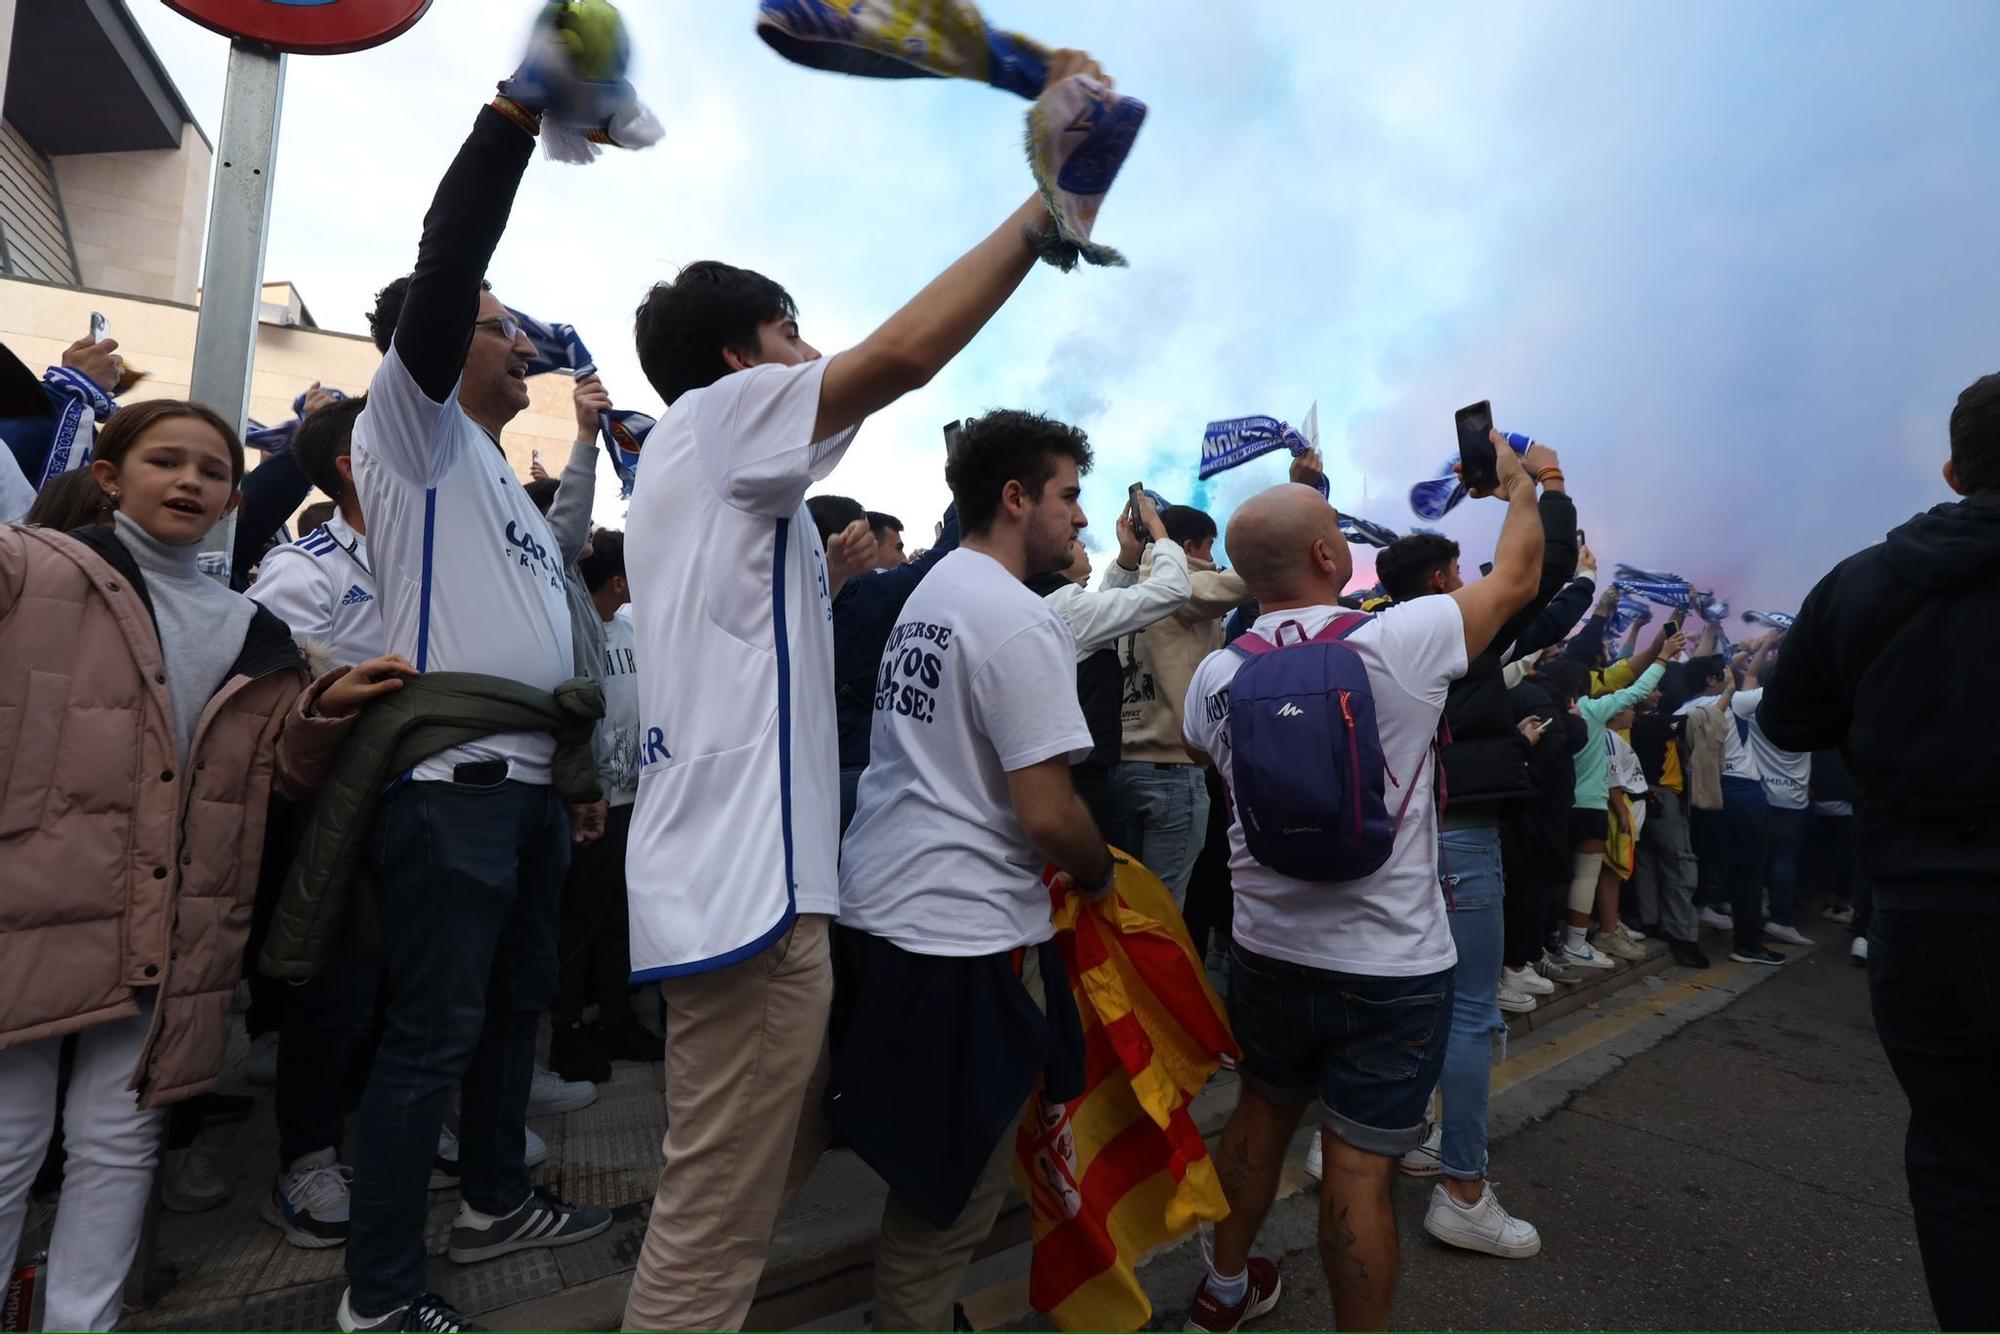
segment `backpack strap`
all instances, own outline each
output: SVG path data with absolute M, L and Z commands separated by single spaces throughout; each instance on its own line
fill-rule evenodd
M 1244 659 L 1268 653 L 1287 646 L 1283 638 L 1283 630 L 1289 625 L 1301 633 L 1296 644 L 1336 642 L 1343 641 L 1374 618 L 1366 613 L 1346 613 L 1335 617 L 1318 632 L 1310 636 L 1304 635 L 1302 627 L 1295 621 L 1284 621 L 1276 628 L 1270 641 L 1252 632 L 1246 632 L 1226 646 Z

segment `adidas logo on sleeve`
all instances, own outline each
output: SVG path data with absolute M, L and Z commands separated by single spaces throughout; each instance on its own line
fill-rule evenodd
M 373 600 L 373 595 L 358 584 L 349 587 L 341 599 L 341 606 L 352 606 Z

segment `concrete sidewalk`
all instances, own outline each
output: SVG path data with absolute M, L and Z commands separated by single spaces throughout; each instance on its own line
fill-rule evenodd
M 593 1241 L 557 1250 L 530 1250 L 469 1267 L 450 1263 L 442 1254 L 457 1192 L 433 1192 L 427 1235 L 434 1287 L 472 1317 L 496 1328 L 611 1329 L 618 1325 L 657 1179 L 665 1124 L 660 1065 L 621 1064 L 589 1108 L 532 1122 L 549 1143 L 550 1157 L 536 1177 L 568 1200 L 606 1205 L 615 1210 L 612 1229 Z M 249 1121 L 206 1132 L 203 1142 L 217 1149 L 234 1194 L 225 1206 L 204 1214 L 163 1216 L 160 1254 L 178 1268 L 178 1283 L 150 1308 L 127 1316 L 126 1329 L 329 1329 L 344 1280 L 344 1249 L 294 1249 L 258 1213 L 276 1167 L 276 1140 L 267 1091 L 244 1084 L 237 1064 L 245 1048 L 239 1037 L 223 1087 L 262 1095 Z M 1688 1022 L 1694 1008 L 1727 1004 L 1735 988 L 1687 981 L 1657 946 L 1642 960 L 1560 989 L 1535 1014 L 1510 1017 L 1510 1058 L 1496 1070 L 1495 1139 L 1533 1119 L 1543 1099 L 1569 1079 L 1600 1076 L 1606 1021 L 1623 1027 Z M 783 1328 L 857 1316 L 869 1290 L 874 1239 L 884 1188 L 874 1173 L 845 1150 L 828 1153 L 778 1232 L 750 1327 Z M 1026 1209 L 1018 1201 L 1004 1213 L 985 1249 L 989 1286 L 1025 1272 Z M 1202 1093 L 1194 1110 L 1205 1134 L 1218 1131 L 1235 1100 L 1235 1077 L 1225 1070 Z M 1007 1298 L 987 1296 L 976 1313 L 987 1321 L 1014 1319 Z M 1573 1049 L 1566 1028 L 1582 1016 L 1598 1034 L 1593 1046 Z M 1711 975 L 1719 980 L 1741 966 L 1723 964 Z M 1672 1006 L 1657 997 L 1677 985 Z M 1616 1016 L 1603 1013 L 1621 998 Z

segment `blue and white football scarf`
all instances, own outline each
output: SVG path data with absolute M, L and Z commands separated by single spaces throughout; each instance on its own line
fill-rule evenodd
M 982 82 L 1030 100 L 1026 144 L 1034 179 L 1056 225 L 1052 231 L 1031 238 L 1041 259 L 1067 271 L 1080 260 L 1095 265 L 1123 265 L 1119 252 L 1090 240 L 1095 218 L 1146 116 L 1146 105 L 1079 74 L 1045 89 L 1051 50 L 1030 38 L 992 28 L 969 0 L 761 0 L 756 25 L 759 36 L 784 58 L 812 68 L 873 78 L 954 77 Z
M 1383 525 L 1345 513 L 1337 514 L 1338 528 L 1349 543 L 1378 548 L 1387 548 L 1399 539 L 1397 534 Z
M 1696 590 L 1689 581 L 1673 573 L 1643 570 L 1620 563 L 1616 568 L 1613 586 L 1621 591 L 1660 605 L 1684 611 L 1694 611 L 1704 620 L 1718 623 L 1726 619 L 1730 608 L 1726 601 L 1718 601 L 1710 590 Z
M 246 446 L 269 455 L 283 452 L 289 448 L 304 417 L 307 394 L 301 393 L 293 400 L 293 419 L 278 425 L 265 427 L 254 421 L 249 422 L 244 441 Z M 348 396 L 338 388 L 328 388 L 324 390 L 334 401 L 344 401 Z
M 1411 488 L 1410 501 L 1413 512 L 1419 517 L 1429 522 L 1437 522 L 1466 498 L 1467 492 L 1465 485 L 1454 470 L 1460 461 L 1456 454 L 1447 459 L 1436 476 L 1417 483 Z M 1517 454 L 1524 454 L 1533 442 L 1530 436 L 1509 432 L 1505 438 Z
M 607 0 L 551 0 L 538 15 L 523 63 L 499 88 L 502 95 L 523 106 L 543 112 L 540 138 L 548 158 L 579 165 L 595 160 L 602 144 L 636 150 L 653 145 L 663 136 L 661 124 L 638 98 L 627 76 L 631 57 L 629 37 L 618 9 Z
M 509 306 L 508 311 L 535 349 L 526 369 L 530 376 L 558 372 L 580 378 L 598 373 L 593 359 L 573 324 L 543 322 Z M 629 498 L 635 483 L 640 449 L 646 436 L 657 422 L 649 415 L 633 411 L 614 411 L 600 414 L 600 437 L 621 483 L 621 498 Z
M 1204 432 L 1198 478 L 1204 480 L 1282 447 L 1295 458 L 1305 454 L 1313 447 L 1307 435 L 1274 417 L 1258 415 L 1209 422 Z M 1330 495 L 1330 486 L 1322 473 L 1318 480 L 1318 488 L 1323 496 Z
M 1780 612 L 1751 610 L 1743 612 L 1740 618 L 1746 623 L 1784 632 L 1789 632 L 1794 626 L 1795 618 L 1793 614 Z

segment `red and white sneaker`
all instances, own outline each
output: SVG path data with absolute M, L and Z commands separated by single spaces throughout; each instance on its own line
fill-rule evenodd
M 1204 1275 L 1188 1314 L 1184 1329 L 1209 1334 L 1221 1334 L 1239 1329 L 1244 1322 L 1266 1314 L 1275 1306 L 1283 1289 L 1275 1261 L 1253 1256 L 1247 1260 L 1247 1288 L 1241 1299 L 1229 1306 L 1223 1306 L 1210 1293 L 1208 1276 Z

